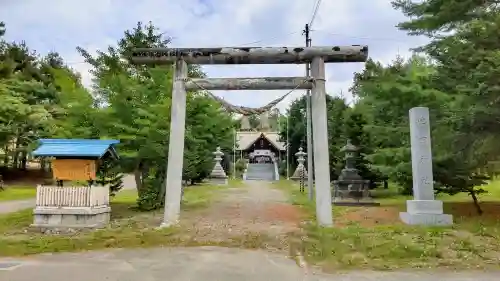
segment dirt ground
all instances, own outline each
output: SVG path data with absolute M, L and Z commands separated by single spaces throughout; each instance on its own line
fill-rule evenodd
M 388 206 L 382 206 L 380 207 L 351 207 L 341 216 L 336 218 L 336 225 L 346 225 L 354 223 L 361 225 L 359 226 L 368 227 L 378 225 L 390 225 L 401 224 L 401 220 L 399 218 L 399 214 L 400 210 L 396 207 Z
M 304 217 L 300 209 L 287 202 L 287 198 L 283 192 L 272 188 L 270 183 L 261 181 L 247 181 L 244 187 L 227 189 L 223 190 L 224 194 L 207 209 L 193 212 L 185 212 L 181 218 L 181 226 L 187 229 L 189 234 L 198 241 L 206 241 L 219 242 L 246 237 L 247 243 L 253 239 L 261 241 L 265 239 L 269 249 L 287 248 L 288 234 L 300 231 L 300 224 Z
M 399 217 L 399 213 L 405 210 L 405 205 L 383 205 L 378 207 L 349 207 L 349 209 L 342 213 L 342 215 L 335 218 L 336 225 L 346 225 L 355 223 L 364 227 L 368 227 L 378 225 L 401 225 L 402 223 Z M 481 207 L 484 213 L 482 215 L 478 215 L 477 211 L 472 202 L 445 202 L 444 205 L 445 213 L 452 214 L 455 219 L 460 219 L 469 220 L 473 219 L 478 220 L 483 220 L 494 221 L 500 220 L 500 202 L 481 202 Z

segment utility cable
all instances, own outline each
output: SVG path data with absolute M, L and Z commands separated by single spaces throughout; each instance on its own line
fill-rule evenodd
M 311 19 L 309 23 L 309 27 L 312 27 L 312 25 L 314 21 L 315 20 L 321 4 L 321 0 L 317 0 L 315 4 L 315 5 Z

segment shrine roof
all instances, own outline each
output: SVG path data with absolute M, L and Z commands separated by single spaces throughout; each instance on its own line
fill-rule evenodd
M 237 134 L 237 150 L 243 150 L 247 149 L 262 135 L 273 145 L 278 149 L 282 151 L 286 150 L 285 146 L 283 142 L 278 141 L 279 137 L 279 132 L 265 132 L 245 131 L 238 131 Z
M 117 140 L 108 140 L 86 139 L 39 139 L 40 146 L 31 154 L 36 157 L 74 157 L 97 158 L 103 157 L 106 153 L 110 153 L 113 157 L 117 158 L 118 156 L 114 148 L 114 145 L 120 142 Z

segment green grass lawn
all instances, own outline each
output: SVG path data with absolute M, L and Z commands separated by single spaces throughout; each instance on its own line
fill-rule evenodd
M 36 197 L 36 187 L 32 186 L 7 186 L 9 187 L 4 187 L 4 190 L 0 190 L 0 202 L 5 201 L 20 200 L 34 198 Z
M 36 231 L 30 230 L 29 226 L 33 221 L 31 209 L 4 215 L 0 215 L 0 256 L 17 256 L 51 252 L 60 252 L 90 250 L 108 248 L 123 248 L 182 245 L 187 246 L 195 246 L 199 243 L 182 234 L 182 230 L 178 227 L 157 229 L 163 217 L 163 209 L 147 212 L 140 212 L 135 209 L 137 194 L 135 190 L 123 190 L 111 199 L 112 212 L 110 225 L 104 229 L 93 231 L 84 231 L 71 234 L 57 234 L 45 235 Z M 215 191 L 239 186 L 239 182 L 235 181 L 226 186 L 199 185 L 186 188 L 181 206 L 182 212 L 187 212 L 206 208 L 213 200 L 217 200 Z
M 293 240 L 293 246 L 304 255 L 307 261 L 320 266 L 326 270 L 333 270 L 355 268 L 377 269 L 414 268 L 429 268 L 444 267 L 461 269 L 498 267 L 500 256 L 500 182 L 493 182 L 485 188 L 491 192 L 481 196 L 482 205 L 485 212 L 482 216 L 478 216 L 469 197 L 463 194 L 452 196 L 443 195 L 438 198 L 444 201 L 445 213 L 454 214 L 454 225 L 450 227 L 436 227 L 410 226 L 402 224 L 398 216 L 400 211 L 405 210 L 405 201 L 411 197 L 397 196 L 376 199 L 381 203 L 381 207 L 342 207 L 334 206 L 332 210 L 334 221 L 334 228 L 325 228 L 317 226 L 315 222 L 315 207 L 314 202 L 309 201 L 306 194 L 299 193 L 297 185 L 284 181 L 276 183 L 276 187 L 289 193 L 292 203 L 302 208 L 309 218 L 309 223 L 303 225 L 303 232 Z
M 297 186 L 288 181 L 280 181 L 275 184 L 276 188 L 286 191 L 289 195 L 292 203 L 303 210 L 307 221 L 299 232 L 289 234 L 288 246 L 292 254 L 297 251 L 301 252 L 309 263 L 317 265 L 328 271 L 333 270 L 358 268 L 371 269 L 420 268 L 498 268 L 500 256 L 500 182 L 493 182 L 485 188 L 491 192 L 480 196 L 485 213 L 481 216 L 477 215 L 468 196 L 461 194 L 453 196 L 439 196 L 445 203 L 445 212 L 454 215 L 455 224 L 450 227 L 428 227 L 408 226 L 401 223 L 398 216 L 399 212 L 405 209 L 406 197 L 388 194 L 376 200 L 381 203 L 381 207 L 334 207 L 332 211 L 335 224 L 333 228 L 322 228 L 315 224 L 315 204 L 307 199 L 307 195 L 299 192 Z M 266 238 L 254 236 L 240 237 L 238 241 L 201 242 L 193 238 L 180 227 L 164 229 L 156 229 L 163 217 L 163 210 L 148 212 L 139 212 L 133 209 L 137 196 L 134 190 L 126 190 L 117 194 L 112 200 L 112 221 L 107 228 L 95 231 L 80 232 L 69 235 L 45 235 L 27 230 L 32 221 L 31 209 L 0 216 L 0 256 L 16 256 L 50 252 L 76 251 L 109 248 L 125 248 L 159 246 L 188 246 L 211 245 L 251 248 L 265 247 Z M 203 209 L 218 199 L 215 191 L 241 186 L 240 182 L 234 181 L 227 187 L 203 185 L 185 188 L 184 199 L 181 206 L 184 214 Z

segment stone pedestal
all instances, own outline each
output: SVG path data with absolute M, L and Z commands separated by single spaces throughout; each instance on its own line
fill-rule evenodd
M 84 207 L 72 207 L 50 208 L 37 207 L 33 210 L 34 220 L 33 224 L 31 226 L 39 229 L 43 231 L 50 229 L 54 230 L 63 231 L 68 229 L 99 228 L 105 227 L 109 224 L 111 208 L 106 206 L 103 206 L 98 208 Z
M 400 213 L 400 217 L 403 222 L 410 225 L 451 225 L 453 221 L 452 215 L 443 214 L 443 202 L 435 199 L 433 185 L 432 156 L 431 149 L 429 110 L 425 107 L 417 107 L 411 109 L 409 113 L 411 144 L 413 190 L 414 200 L 407 200 L 407 212 Z
M 58 186 L 37 186 L 36 206 L 33 212 L 34 220 L 31 227 L 39 229 L 44 232 L 48 230 L 65 231 L 73 229 L 92 228 L 101 228 L 109 225 L 111 208 L 109 206 L 109 187 L 97 186 L 60 187 Z
M 365 180 L 360 179 L 356 180 L 337 180 L 333 182 L 334 189 L 333 194 L 333 204 L 337 206 L 380 206 L 380 203 L 374 202 L 370 195 L 369 188 L 370 180 Z
M 228 178 L 222 166 L 221 165 L 222 157 L 224 154 L 220 149 L 218 146 L 216 150 L 213 154 L 215 155 L 214 161 L 216 162 L 212 171 L 210 175 L 210 182 L 215 185 L 227 185 L 228 183 Z
M 443 202 L 438 200 L 407 200 L 407 212 L 401 212 L 400 217 L 403 222 L 410 225 L 450 225 L 453 223 L 453 219 L 452 215 L 447 214 L 443 214 Z

